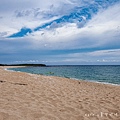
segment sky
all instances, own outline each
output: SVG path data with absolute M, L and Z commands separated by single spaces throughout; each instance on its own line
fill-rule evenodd
M 5 64 L 14 64 L 31 63 L 36 64 L 40 63 L 50 65 L 120 65 L 120 0 L 46 0 L 42 1 L 34 0 L 35 1 L 27 0 L 22 1 L 18 0 L 5 0 L 0 2 L 0 63 Z

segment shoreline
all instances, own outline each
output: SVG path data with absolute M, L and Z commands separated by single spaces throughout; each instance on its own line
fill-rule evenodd
M 62 76 L 64 77 L 60 76 L 53 76 L 55 77 L 59 77 L 64 79 L 65 78 L 72 80 L 81 81 L 92 82 L 93 83 L 102 84 L 116 86 L 120 86 L 120 84 L 116 84 L 104 82 L 100 82 L 95 80 L 85 80 L 74 78 L 69 78 Z M 5 70 L 17 72 L 23 72 L 21 71 L 7 70 L 10 68 L 15 68 L 24 67 L 28 67 L 26 66 L 8 66 L 10 67 L 6 66 L 8 68 L 5 68 Z M 25 72 L 22 73 L 26 73 L 31 74 L 37 75 L 37 74 Z M 43 76 L 47 76 L 50 77 L 52 76 L 46 75 L 43 74 Z
M 5 67 L 0 67 L 0 120 L 19 120 L 23 119 L 28 120 L 34 120 L 32 119 L 39 120 L 104 120 L 102 119 L 109 120 L 119 120 L 120 118 L 120 87 L 118 86 L 104 84 L 98 83 L 79 80 L 71 80 L 71 79 L 52 76 L 48 76 L 32 74 L 21 72 L 3 70 L 9 66 Z

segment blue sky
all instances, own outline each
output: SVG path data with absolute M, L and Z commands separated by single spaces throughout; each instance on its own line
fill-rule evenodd
M 21 1 L 9 0 L 9 4 L 7 0 L 5 0 L 0 2 L 0 59 L 0 63 L 8 63 L 12 64 L 23 63 L 42 63 L 50 65 L 53 64 L 81 64 L 91 65 L 96 64 L 120 64 L 120 4 L 120 0 L 48 0 L 40 1 L 36 0 L 32 1 L 28 0 Z

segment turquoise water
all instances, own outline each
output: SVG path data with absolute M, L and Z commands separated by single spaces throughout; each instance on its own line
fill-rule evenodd
M 20 71 L 25 72 L 36 74 L 46 75 L 51 76 L 56 76 L 69 78 L 91 81 L 101 82 L 115 84 L 120 84 L 120 67 L 119 65 L 115 65 L 107 66 L 109 65 L 104 66 L 100 65 L 101 66 L 95 65 L 77 65 L 79 66 L 75 65 L 77 66 L 55 66 L 39 67 L 31 67 L 15 68 L 10 68 L 10 70 Z

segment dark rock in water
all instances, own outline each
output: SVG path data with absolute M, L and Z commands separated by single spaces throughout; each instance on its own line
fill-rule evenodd
M 54 75 L 54 72 L 49 72 L 46 74 Z

